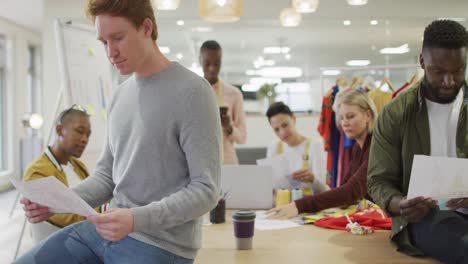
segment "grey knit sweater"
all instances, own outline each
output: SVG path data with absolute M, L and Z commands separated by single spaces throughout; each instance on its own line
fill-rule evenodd
M 161 248 L 183 257 L 193 259 L 201 245 L 201 216 L 215 206 L 218 198 L 220 175 L 221 132 L 219 114 L 214 95 L 209 84 L 204 80 L 174 61 L 168 68 L 148 78 L 140 79 L 133 76 L 119 86 L 115 93 L 108 110 L 107 133 L 103 151 L 94 173 L 74 189 L 79 195 L 93 207 L 99 206 L 112 198 L 111 207 L 126 208 L 133 208 L 134 220 L 134 232 L 129 235 L 138 240 Z

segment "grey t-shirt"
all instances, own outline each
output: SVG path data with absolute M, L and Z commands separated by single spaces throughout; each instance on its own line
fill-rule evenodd
M 103 151 L 94 173 L 74 189 L 79 195 L 93 207 L 99 206 L 112 198 L 111 207 L 126 208 L 133 208 L 134 220 L 134 232 L 129 235 L 138 240 L 161 248 L 186 258 L 194 258 L 201 245 L 201 216 L 215 206 L 218 198 L 220 177 L 221 137 L 220 118 L 214 95 L 209 84 L 203 79 L 174 61 L 170 66 L 158 73 L 143 79 L 138 79 L 134 75 L 118 87 L 108 110 L 107 133 Z

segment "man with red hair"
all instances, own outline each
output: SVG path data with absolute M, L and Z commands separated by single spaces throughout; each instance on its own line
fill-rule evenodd
M 110 62 L 123 74 L 134 74 L 117 88 L 108 110 L 107 133 L 102 154 L 95 171 L 88 178 L 73 189 L 81 198 L 94 207 L 111 200 L 110 210 L 102 214 L 87 216 L 87 220 L 70 226 L 58 232 L 23 256 L 15 263 L 192 263 L 201 244 L 201 216 L 214 207 L 218 199 L 220 170 L 221 133 L 219 112 L 210 86 L 206 81 L 182 66 L 165 58 L 156 44 L 157 33 L 153 10 L 150 0 L 88 0 L 88 15 L 95 24 L 98 39 L 103 43 Z M 36 223 L 48 219 L 52 214 L 49 209 L 27 199 L 22 199 L 29 222 Z

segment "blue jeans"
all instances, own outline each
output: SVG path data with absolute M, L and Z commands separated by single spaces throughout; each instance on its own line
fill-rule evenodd
M 144 243 L 127 236 L 122 240 L 115 242 L 108 241 L 100 237 L 96 230 L 94 225 L 87 221 L 83 221 L 67 227 L 54 234 L 46 240 L 41 242 L 31 250 L 14 262 L 16 264 L 23 264 L 78 263 L 94 263 L 134 263 L 187 264 L 192 264 L 193 260 L 180 257 L 160 248 Z

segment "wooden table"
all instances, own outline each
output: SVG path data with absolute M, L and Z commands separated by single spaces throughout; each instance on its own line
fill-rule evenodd
M 228 211 L 226 217 L 227 222 L 223 224 L 214 224 L 203 227 L 203 245 L 196 258 L 195 263 L 202 264 L 222 264 L 239 263 L 246 264 L 253 263 L 257 264 L 262 263 L 268 264 L 285 263 L 289 264 L 308 263 L 424 263 L 439 263 L 427 258 L 416 258 L 410 257 L 396 251 L 395 247 L 389 241 L 389 231 L 379 231 L 369 235 L 361 236 L 356 236 L 344 231 L 325 229 L 309 225 L 289 229 L 266 231 L 255 230 L 253 249 L 244 251 L 236 250 L 231 217 L 231 212 Z

